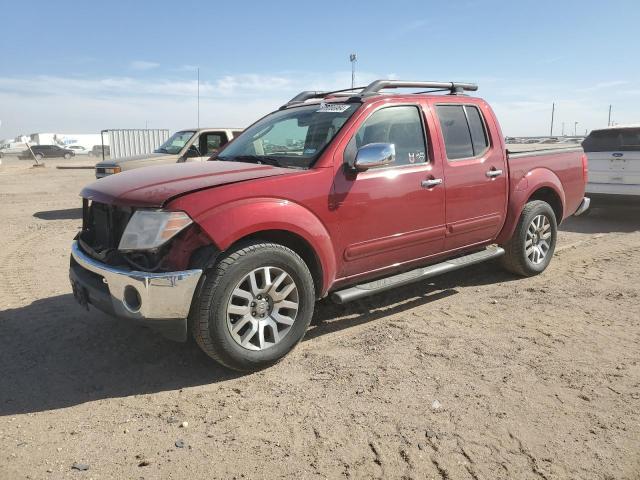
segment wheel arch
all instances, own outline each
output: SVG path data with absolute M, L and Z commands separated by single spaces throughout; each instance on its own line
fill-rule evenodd
M 227 250 L 233 250 L 241 245 L 249 242 L 260 241 L 276 243 L 291 249 L 301 257 L 310 270 L 314 282 L 316 297 L 318 298 L 322 297 L 324 272 L 322 264 L 316 252 L 311 244 L 302 236 L 287 230 L 282 230 L 274 229 L 272 230 L 259 230 L 236 240 Z
M 533 200 L 541 200 L 550 204 L 556 216 L 556 221 L 559 226 L 562 221 L 566 210 L 564 205 L 566 204 L 563 186 L 557 175 L 551 170 L 544 168 L 537 168 L 529 172 L 513 185 L 510 191 L 510 195 L 507 210 L 507 217 L 502 230 L 496 239 L 496 243 L 503 244 L 507 242 L 511 237 L 516 227 L 522 211 L 527 203 Z
M 553 188 L 547 186 L 539 188 L 532 193 L 528 198 L 526 203 L 536 200 L 544 201 L 550 205 L 554 212 L 558 225 L 562 221 L 564 208 L 563 203 L 559 195 Z
M 336 279 L 336 257 L 329 233 L 318 217 L 302 205 L 286 200 L 274 198 L 252 198 L 219 206 L 214 209 L 195 216 L 194 220 L 206 233 L 218 249 L 222 252 L 228 251 L 242 242 L 254 239 L 260 239 L 281 243 L 298 253 L 312 270 L 317 296 L 323 297 Z

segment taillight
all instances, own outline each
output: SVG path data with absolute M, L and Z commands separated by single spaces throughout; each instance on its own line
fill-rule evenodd
M 586 154 L 582 154 L 581 158 L 582 164 L 583 178 L 585 185 L 588 181 L 588 158 Z

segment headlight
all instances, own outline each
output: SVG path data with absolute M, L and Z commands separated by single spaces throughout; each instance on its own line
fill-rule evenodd
M 108 167 L 104 168 L 104 173 L 109 174 L 116 174 L 121 172 L 121 167 L 117 166 L 115 167 Z
M 172 212 L 145 210 L 138 210 L 133 214 L 128 223 L 123 234 L 118 248 L 120 251 L 141 250 L 150 250 L 160 247 L 193 222 L 185 212 Z

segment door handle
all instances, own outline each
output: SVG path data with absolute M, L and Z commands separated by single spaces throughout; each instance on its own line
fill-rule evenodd
M 423 180 L 420 185 L 424 188 L 430 188 L 434 187 L 443 183 L 443 182 L 442 178 L 435 178 L 433 179 L 429 179 Z
M 492 178 L 499 176 L 503 174 L 503 170 L 499 169 L 492 169 L 488 171 L 487 170 L 486 175 L 487 177 Z

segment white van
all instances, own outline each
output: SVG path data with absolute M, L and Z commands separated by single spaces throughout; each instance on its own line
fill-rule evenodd
M 640 125 L 631 125 L 627 126 L 617 125 L 612 127 L 591 131 L 582 144 L 584 150 L 588 157 L 589 177 L 586 192 L 592 195 L 621 195 L 640 196 Z

